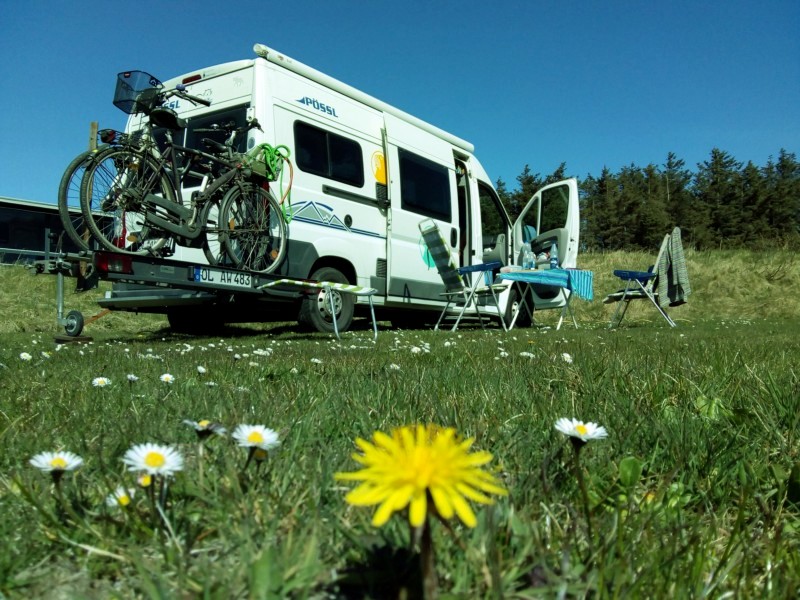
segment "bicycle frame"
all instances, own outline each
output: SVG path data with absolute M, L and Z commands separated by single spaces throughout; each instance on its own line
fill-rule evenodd
M 197 218 L 202 206 L 242 171 L 240 155 L 232 150 L 232 145 L 239 130 L 232 130 L 225 145 L 229 156 L 223 157 L 173 143 L 171 130 L 166 130 L 167 145 L 163 153 L 155 145 L 152 124 L 148 123 L 147 127 L 149 133 L 146 151 L 152 154 L 158 163 L 158 168 L 146 185 L 151 186 L 161 173 L 166 174 L 176 198 L 182 199 L 183 183 L 187 175 L 200 176 L 206 182 L 209 175 L 190 170 L 196 161 L 205 160 L 224 167 L 225 171 L 193 196 L 189 207 L 184 206 L 181 200 L 177 203 L 153 194 L 149 194 L 141 199 L 148 223 L 190 242 L 199 238 L 204 231 L 203 224 L 197 225 Z M 162 214 L 157 214 L 153 208 L 162 209 Z M 181 166 L 181 158 L 185 159 L 185 164 Z

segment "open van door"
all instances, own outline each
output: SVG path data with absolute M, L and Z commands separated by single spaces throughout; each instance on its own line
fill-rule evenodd
M 548 185 L 537 191 L 522 211 L 513 226 L 512 234 L 515 256 L 519 256 L 523 243 L 530 243 L 535 256 L 550 252 L 554 243 L 557 247 L 559 267 L 564 268 L 576 268 L 579 248 L 579 203 L 577 179 L 572 178 Z M 533 286 L 535 309 L 560 307 L 565 301 L 558 289 L 548 286 Z M 537 264 L 537 268 L 549 268 L 549 261 Z M 518 258 L 517 264 L 522 264 Z

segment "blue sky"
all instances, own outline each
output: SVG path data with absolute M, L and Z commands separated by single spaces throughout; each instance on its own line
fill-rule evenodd
M 95 119 L 103 127 L 123 128 L 126 116 L 111 104 L 117 72 L 137 68 L 165 79 L 206 66 L 253 56 L 253 43 L 263 43 L 476 144 L 476 154 L 494 182 L 500 176 L 512 190 L 524 165 L 545 176 L 566 161 L 568 174 L 582 177 L 631 165 L 662 164 L 672 151 L 693 171 L 717 146 L 741 161 L 763 165 L 782 148 L 800 154 L 800 3 L 796 0 L 702 2 L 540 1 L 434 1 L 356 2 L 292 0 L 157 2 L 3 0 L 3 18 L 0 24 L 0 196 L 54 202 L 63 168 L 88 145 L 88 124 Z

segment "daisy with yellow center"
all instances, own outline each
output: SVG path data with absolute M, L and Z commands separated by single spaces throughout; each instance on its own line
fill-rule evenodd
M 267 451 L 277 447 L 280 443 L 277 432 L 262 425 L 249 425 L 241 424 L 233 431 L 232 436 L 241 447 L 261 449 Z
M 184 418 L 183 423 L 191 427 L 193 427 L 199 439 L 203 440 L 214 434 L 222 436 L 227 432 L 226 428 L 219 423 L 213 422 L 209 420 L 205 419 L 199 421 L 195 421 Z
M 592 422 L 585 423 L 576 419 L 559 418 L 554 427 L 560 432 L 570 437 L 578 439 L 584 443 L 595 439 L 602 439 L 607 437 L 607 432 L 604 427 L 600 426 Z
M 241 424 L 233 431 L 232 436 L 240 446 L 250 450 L 242 471 L 246 471 L 251 461 L 255 459 L 259 469 L 266 459 L 268 451 L 277 447 L 280 443 L 278 433 L 275 431 L 262 425 L 251 425 Z
M 79 456 L 70 452 L 43 452 L 33 456 L 30 460 L 30 464 L 35 467 L 45 472 L 49 472 L 58 493 L 60 493 L 60 484 L 63 474 L 67 471 L 71 471 L 77 469 L 83 465 L 83 459 Z
M 443 428 L 433 425 L 417 425 L 397 428 L 388 435 L 380 431 L 374 432 L 372 442 L 357 438 L 356 444 L 364 454 L 354 454 L 352 458 L 364 466 L 361 471 L 335 474 L 337 480 L 362 481 L 360 485 L 347 494 L 346 501 L 355 506 L 379 505 L 371 520 L 374 526 L 383 526 L 394 512 L 409 508 L 409 521 L 412 527 L 422 526 L 430 509 L 446 520 L 456 515 L 467 527 L 474 527 L 478 521 L 467 499 L 484 504 L 492 504 L 493 500 L 486 494 L 507 495 L 506 491 L 495 477 L 481 468 L 492 460 L 492 454 L 486 451 L 469 452 L 475 439 L 460 440 L 453 428 Z
M 106 497 L 106 505 L 113 508 L 119 507 L 124 508 L 130 504 L 135 494 L 136 490 L 133 488 L 126 489 L 120 485 L 117 489 Z
M 100 376 L 102 377 L 97 377 L 92 380 L 92 385 L 95 387 L 105 387 L 110 385 L 111 383 L 110 379 Z
M 148 443 L 134 446 L 126 452 L 122 459 L 130 471 L 144 472 L 152 476 L 163 476 L 168 477 L 183 469 L 183 457 L 177 450 L 169 446 Z
M 169 384 L 173 384 L 175 379 L 174 376 L 168 373 L 164 373 L 158 378 L 163 382 Z
M 573 447 L 573 466 L 576 479 L 580 489 L 586 521 L 590 548 L 593 542 L 593 530 L 591 516 L 591 508 L 586 483 L 580 463 L 580 455 L 582 447 L 590 440 L 603 439 L 608 435 L 604 427 L 592 422 L 585 422 L 575 419 L 561 418 L 556 421 L 555 427 L 558 431 L 567 436 Z
M 35 467 L 43 471 L 53 473 L 61 473 L 79 468 L 83 463 L 83 459 L 79 456 L 70 452 L 43 452 L 33 456 L 30 460 L 30 464 Z

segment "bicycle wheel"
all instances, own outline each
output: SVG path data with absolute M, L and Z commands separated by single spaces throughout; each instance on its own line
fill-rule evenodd
M 286 253 L 287 245 L 287 226 L 281 209 L 271 193 L 250 183 L 237 185 L 226 194 L 222 205 L 220 238 L 228 255 L 237 267 L 268 274 L 278 268 Z
M 152 253 L 162 248 L 169 238 L 167 233 L 148 224 L 146 214 L 148 209 L 164 217 L 164 211 L 145 206 L 143 200 L 147 194 L 154 194 L 175 202 L 176 197 L 169 178 L 152 157 L 132 148 L 119 147 L 109 149 L 96 156 L 88 167 L 81 183 L 81 205 L 84 219 L 91 233 L 105 250 L 136 254 Z
M 89 242 L 92 236 L 87 227 L 81 210 L 80 195 L 80 188 L 83 176 L 93 156 L 109 147 L 105 144 L 94 151 L 87 151 L 80 154 L 73 159 L 66 169 L 60 181 L 58 193 L 58 211 L 65 231 L 69 238 L 75 243 L 79 250 L 90 251 Z
M 202 249 L 209 264 L 213 266 L 224 265 L 231 262 L 224 248 L 224 245 L 220 239 L 221 225 L 220 215 L 221 211 L 221 201 L 216 197 L 206 203 L 201 212 L 200 219 L 204 226 L 204 237 L 202 245 Z

